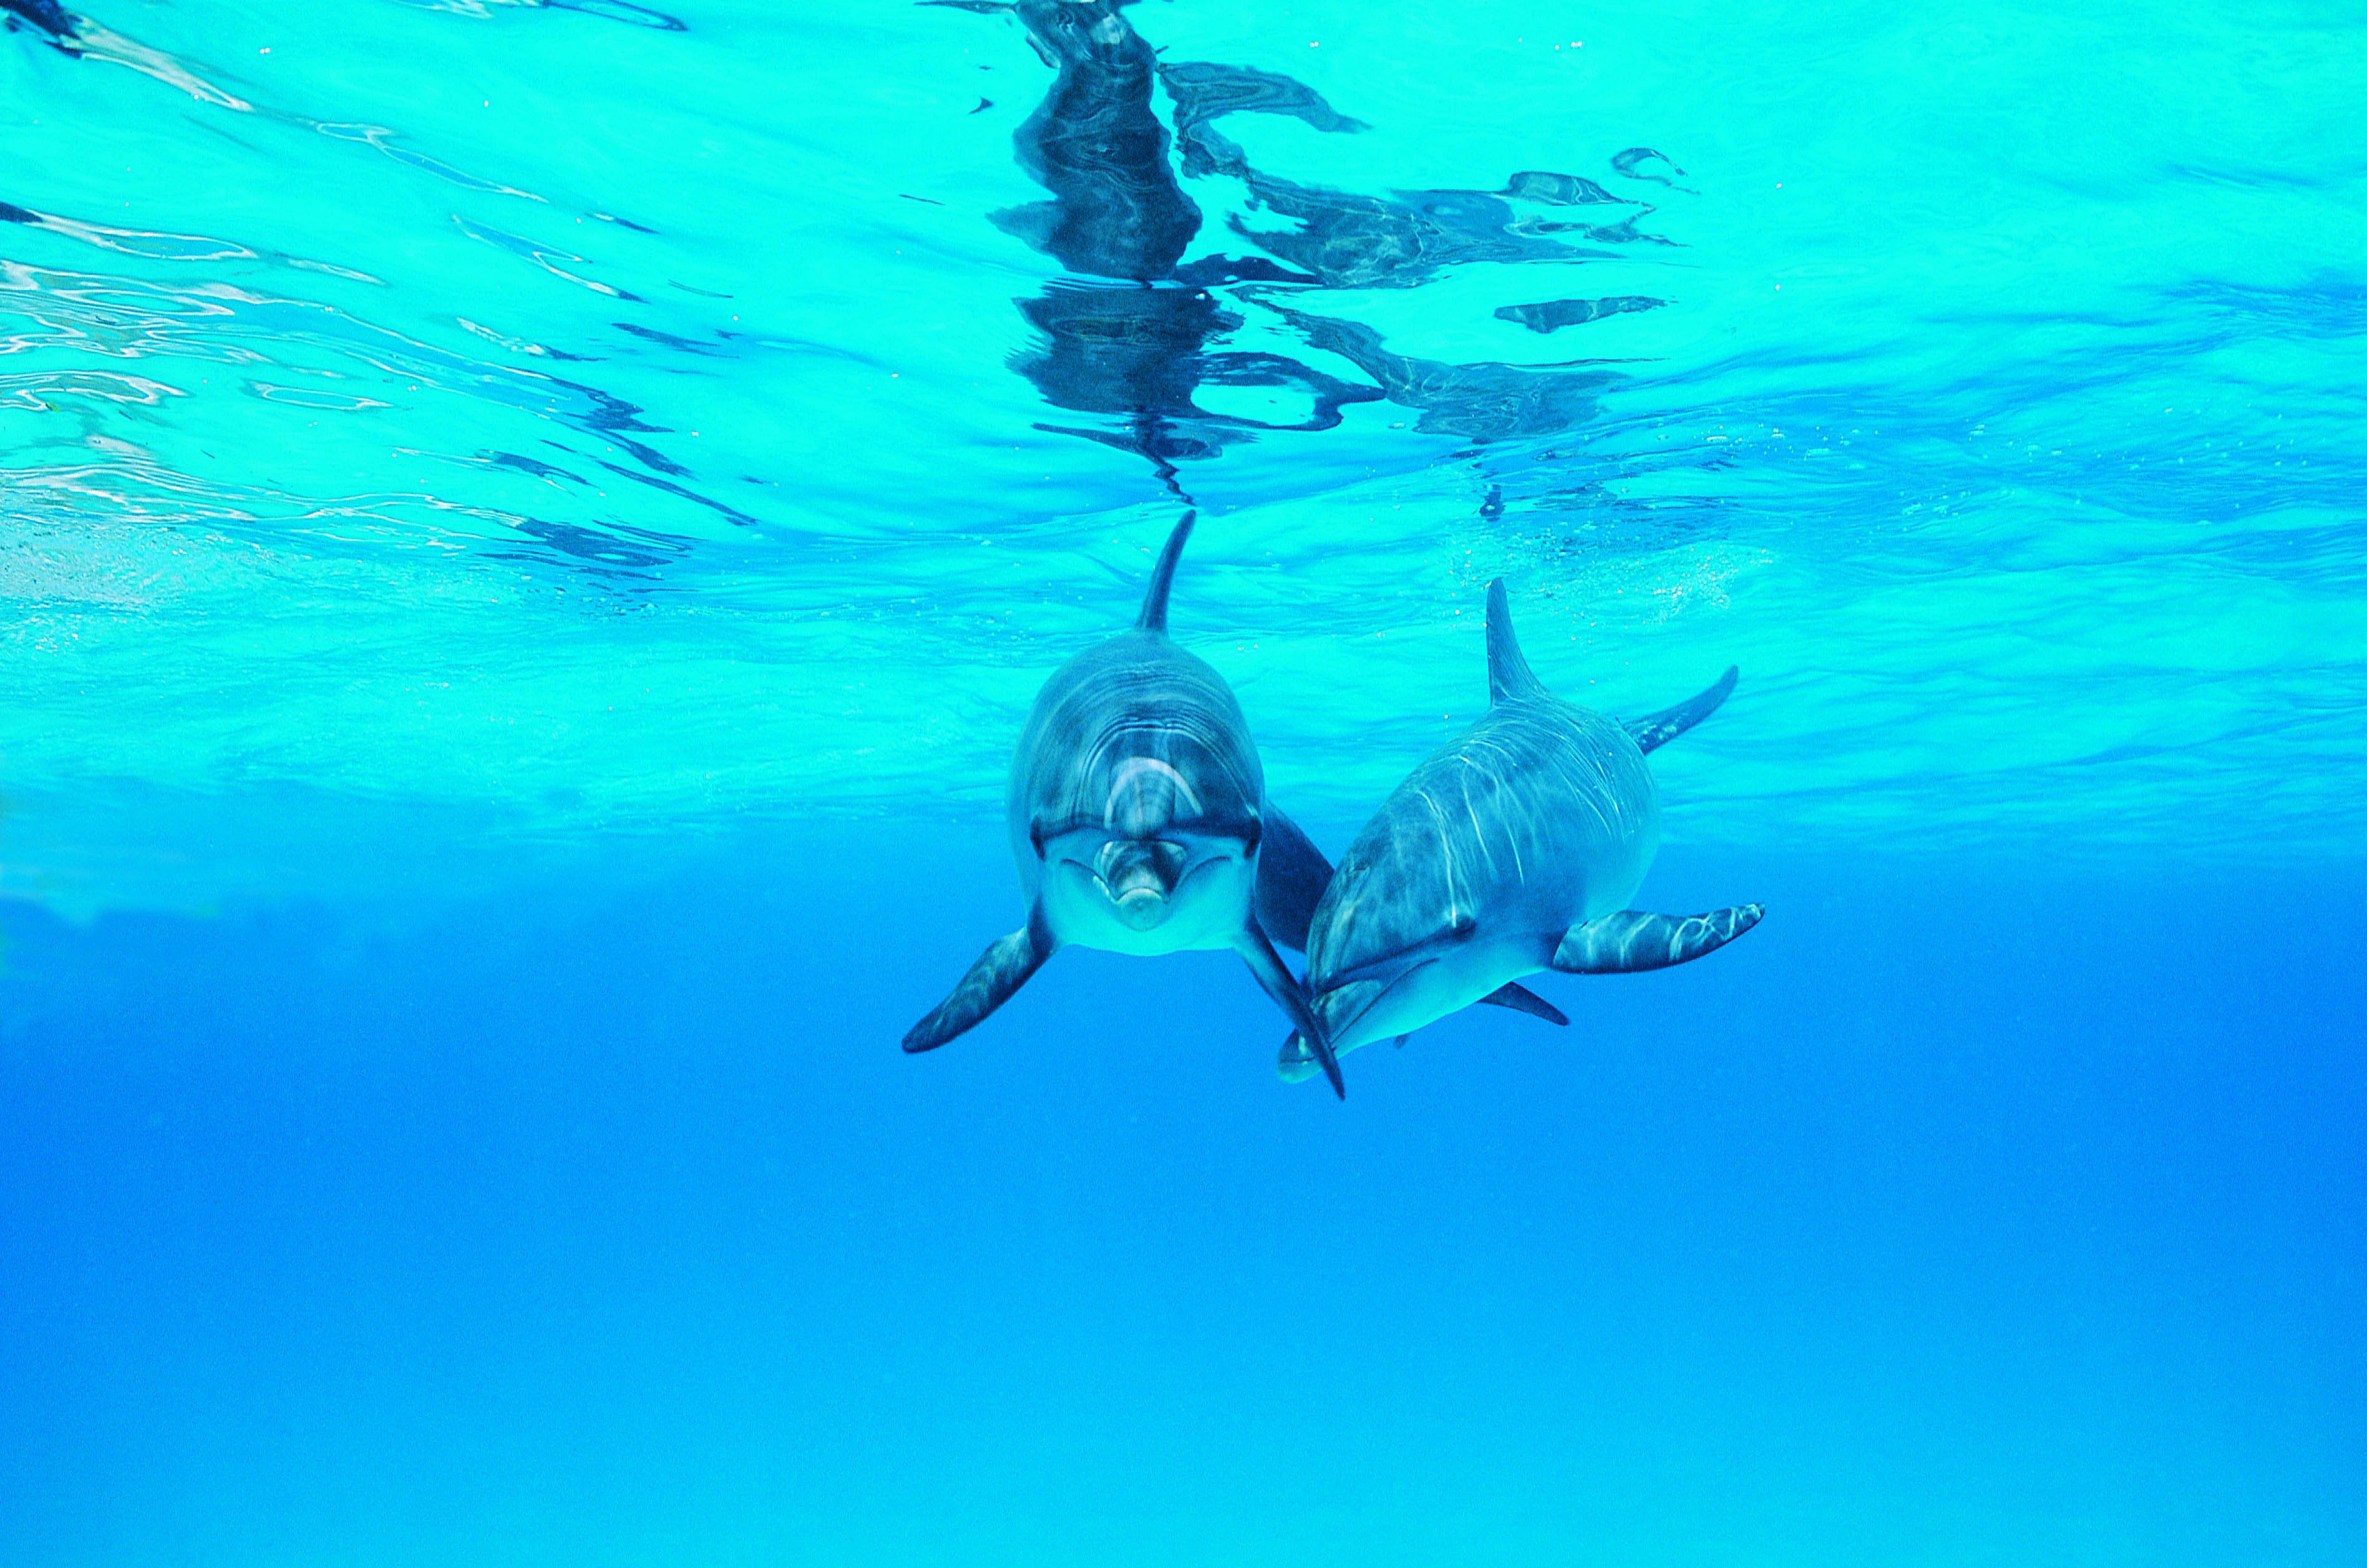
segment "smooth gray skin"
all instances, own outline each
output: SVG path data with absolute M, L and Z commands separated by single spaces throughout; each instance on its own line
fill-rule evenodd
M 1331 1060 L 1300 985 L 1282 964 L 1268 932 L 1299 948 L 1330 869 L 1319 851 L 1264 798 L 1262 767 L 1239 705 L 1217 672 L 1165 636 L 1168 589 L 1195 516 L 1187 513 L 1164 547 L 1136 626 L 1077 655 L 1039 693 L 1014 754 L 1006 801 L 1011 846 L 1029 907 L 1028 924 L 990 946 L 949 997 L 905 1035 L 906 1052 L 934 1050 L 977 1024 L 1012 995 L 1061 945 L 1072 943 L 1143 955 L 1228 946 L 1239 952 L 1303 1037 L 1317 1041 L 1308 1059 L 1318 1066 Z
M 1529 671 L 1513 637 L 1501 581 L 1489 587 L 1488 629 L 1491 707 L 1478 722 L 1413 771 L 1355 839 L 1314 913 L 1307 952 L 1314 1010 L 1339 1055 L 1376 1039 L 1399 1037 L 1475 1001 L 1499 999 L 1510 981 L 1550 968 L 1573 973 L 1626 972 L 1688 961 L 1732 940 L 1764 913 L 1756 904 L 1689 919 L 1625 911 L 1658 847 L 1658 795 L 1644 754 L 1713 712 L 1732 687 L 1735 671 L 1692 701 L 1626 725 L 1553 697 Z M 1309 1076 L 1315 1061 L 1300 1035 L 1284 1047 L 1280 1066 L 1286 1079 Z

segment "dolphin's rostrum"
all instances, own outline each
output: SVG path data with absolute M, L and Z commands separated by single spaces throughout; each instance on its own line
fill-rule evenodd
M 1025 925 L 990 946 L 950 996 L 904 1036 L 906 1052 L 931 1051 L 970 1029 L 1008 998 L 1059 946 L 1070 943 L 1136 954 L 1232 947 L 1311 1044 L 1308 1057 L 1342 1090 L 1337 1067 L 1302 988 L 1282 962 L 1271 938 L 1300 949 L 1330 868 L 1319 852 L 1264 796 L 1262 766 L 1238 704 L 1218 672 L 1166 637 L 1169 588 L 1195 515 L 1186 512 L 1161 551 L 1135 627 L 1077 655 L 1038 694 L 1013 761 L 1006 807 L 1012 847 L 1030 908 Z
M 1554 697 L 1531 671 L 1514 639 L 1501 580 L 1488 593 L 1487 643 L 1491 704 L 1486 716 L 1404 781 L 1353 842 L 1314 914 L 1307 948 L 1312 1007 L 1334 1053 L 1407 1033 L 1477 1000 L 1506 1001 L 1507 983 L 1549 968 L 1567 973 L 1634 972 L 1685 962 L 1716 949 L 1759 922 L 1764 908 L 1756 903 L 1688 918 L 1626 911 L 1657 848 L 1659 803 L 1644 755 L 1714 712 L 1735 684 L 1734 670 L 1691 701 L 1625 724 Z M 1317 1059 L 1300 1033 L 1285 1043 L 1279 1066 L 1287 1079 L 1309 1076 Z

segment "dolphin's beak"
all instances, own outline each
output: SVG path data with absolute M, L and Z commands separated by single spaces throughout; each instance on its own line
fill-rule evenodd
M 1137 931 L 1152 930 L 1166 919 L 1171 909 L 1170 900 L 1185 868 L 1186 855 L 1184 846 L 1164 840 L 1115 840 L 1105 843 L 1096 857 L 1095 871 L 1121 921 Z
M 1311 998 L 1311 1009 L 1336 1047 L 1341 1041 L 1350 1038 L 1356 1026 L 1382 999 L 1414 975 L 1429 966 L 1429 960 L 1410 964 L 1386 979 L 1356 978 L 1334 985 Z

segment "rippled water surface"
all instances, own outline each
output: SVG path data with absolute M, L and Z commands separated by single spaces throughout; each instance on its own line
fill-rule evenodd
M 2335 4 L 1567 5 L 1376 0 L 631 5 L 628 0 L 0 0 L 0 1563 L 771 1563 L 2347 1565 L 2367 1560 L 2367 28 Z M 1570 699 L 1635 716 L 1742 671 L 1724 710 L 1655 757 L 1670 849 L 1646 893 L 1671 910 L 1765 898 L 1774 913 L 1734 950 L 1657 977 L 1554 982 L 1568 1032 L 1482 1009 L 1353 1060 L 1348 1103 L 1274 1081 L 1278 1018 L 1229 956 L 1063 956 L 974 1038 L 908 1061 L 894 1041 L 1015 911 L 998 816 L 1013 738 L 1047 672 L 1131 617 L 1156 550 L 1192 508 L 1172 628 L 1239 693 L 1275 796 L 1335 852 L 1410 766 L 1482 708 L 1481 598 L 1501 575 L 1537 673 Z
M 1670 768 L 1678 837 L 2158 846 L 2252 856 L 2354 852 L 2362 840 L 2362 412 L 2367 177 L 2345 86 L 2367 76 L 2367 39 L 2337 9 L 1659 7 L 1648 16 L 1523 6 L 1141 5 L 1123 14 L 1160 72 L 1140 105 L 1066 102 L 1017 17 L 965 6 L 733 6 L 676 17 L 622 5 L 144 5 L 71 16 L 27 0 L 0 54 L 9 147 L 0 243 L 0 419 L 11 700 L 0 715 L 14 890 L 62 900 L 186 898 L 342 873 L 291 840 L 262 868 L 180 869 L 146 818 L 185 795 L 243 846 L 290 833 L 286 809 L 438 808 L 560 837 L 768 813 L 991 810 L 1008 739 L 1040 673 L 1122 615 L 1184 493 L 1204 507 L 1176 624 L 1240 688 L 1281 790 L 1351 819 L 1476 701 L 1475 588 L 1508 574 L 1550 678 L 1608 708 L 1657 706 L 1737 661 L 1742 695 Z M 1172 169 L 1139 212 L 1106 169 Z

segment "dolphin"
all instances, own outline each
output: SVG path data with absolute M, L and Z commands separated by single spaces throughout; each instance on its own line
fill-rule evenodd
M 1232 947 L 1291 1020 L 1314 1065 L 1344 1094 L 1324 1030 L 1274 945 L 1276 937 L 1301 950 L 1331 867 L 1306 835 L 1265 798 L 1261 763 L 1236 698 L 1213 667 L 1171 642 L 1166 632 L 1170 587 L 1195 514 L 1186 511 L 1159 557 L 1135 626 L 1075 656 L 1042 687 L 1022 733 L 1009 778 L 1006 822 L 1029 912 L 1025 926 L 990 945 L 950 995 L 903 1037 L 906 1053 L 934 1050 L 975 1026 L 1014 993 L 1062 944 L 1144 955 Z
M 1658 799 L 1644 756 L 1715 712 L 1737 682 L 1736 669 L 1685 704 L 1623 723 L 1554 697 L 1530 671 L 1515 641 L 1501 579 L 1489 589 L 1486 634 L 1491 703 L 1486 715 L 1406 778 L 1353 840 L 1314 912 L 1306 948 L 1312 1008 L 1336 1057 L 1371 1041 L 1404 1035 L 1475 1001 L 1492 1000 L 1566 1021 L 1508 983 L 1547 969 L 1574 974 L 1637 972 L 1687 962 L 1727 943 L 1761 920 L 1764 907 L 1755 903 L 1685 918 L 1626 910 L 1658 846 Z M 1289 1081 L 1311 1076 L 1316 1055 L 1302 1033 L 1285 1043 L 1278 1067 Z

